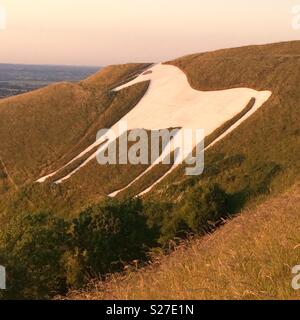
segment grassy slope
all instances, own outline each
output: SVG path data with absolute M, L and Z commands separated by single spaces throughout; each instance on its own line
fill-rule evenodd
M 58 186 L 51 184 L 31 184 L 34 179 L 61 166 L 94 140 L 97 130 L 118 120 L 125 109 L 133 107 L 145 92 L 148 84 L 142 83 L 118 93 L 111 93 L 110 89 L 128 80 L 147 65 L 112 66 L 78 84 L 58 84 L 21 96 L 0 100 L 0 195 L 0 210 L 12 214 L 24 211 L 50 210 L 63 215 L 70 215 L 91 204 L 100 201 L 104 194 L 124 185 L 142 169 L 138 166 L 128 174 L 128 166 L 101 170 L 94 161 L 66 183 Z M 191 188 L 208 181 L 218 183 L 236 198 L 237 211 L 248 201 L 273 191 L 283 191 L 299 179 L 300 167 L 300 132 L 299 128 L 300 112 L 300 41 L 272 45 L 231 49 L 185 57 L 169 63 L 179 66 L 187 75 L 192 86 L 201 90 L 214 90 L 245 86 L 260 90 L 272 90 L 273 96 L 258 112 L 206 153 L 206 170 L 201 177 L 187 178 L 183 173 L 183 168 L 177 170 L 158 186 L 149 196 L 155 200 L 176 201 Z M 297 264 L 299 237 L 298 232 L 299 186 L 289 194 L 274 200 L 254 211 L 229 223 L 212 237 L 194 241 L 188 249 L 180 248 L 170 257 L 163 258 L 161 273 L 157 274 L 157 266 L 126 276 L 123 283 L 118 280 L 106 284 L 108 289 L 119 290 L 131 288 L 138 284 L 138 288 L 150 288 L 155 282 L 162 295 L 165 290 L 182 288 L 182 283 L 189 287 L 205 290 L 212 289 L 214 293 L 178 293 L 174 298 L 202 298 L 217 297 L 216 290 L 221 298 L 232 297 L 238 298 L 293 297 L 293 292 L 289 292 L 290 270 L 291 264 Z M 163 166 L 156 168 L 142 180 L 132 186 L 128 193 L 136 194 L 147 186 L 154 175 L 158 176 L 167 169 Z M 119 294 L 123 298 L 133 298 L 135 293 Z M 157 297 L 158 291 L 140 297 Z M 6 216 L 0 214 L 0 223 L 5 222 Z M 221 279 L 216 283 L 212 280 L 217 276 Z M 92 298 L 103 298 L 92 294 Z
M 104 69 L 94 76 L 78 84 L 62 83 L 55 84 L 26 94 L 0 100 L 0 156 L 12 178 L 18 184 L 30 181 L 50 171 L 59 167 L 74 156 L 77 152 L 94 140 L 99 126 L 98 119 L 112 104 L 116 104 L 119 97 L 117 93 L 113 93 L 107 89 L 115 86 L 134 72 L 146 66 L 139 64 L 129 64 L 121 66 L 115 66 Z
M 0 100 L 0 133 L 2 138 L 0 142 L 0 195 L 1 193 L 0 210 L 12 213 L 27 210 L 53 210 L 59 213 L 65 214 L 77 211 L 89 204 L 90 189 L 83 194 L 79 185 L 75 186 L 66 185 L 58 186 L 47 184 L 39 185 L 31 183 L 39 177 L 55 170 L 65 164 L 86 147 L 95 141 L 96 134 L 99 129 L 109 127 L 115 123 L 135 105 L 143 95 L 149 83 L 141 83 L 120 92 L 111 92 L 110 89 L 130 78 L 145 68 L 148 64 L 127 64 L 129 65 L 112 66 L 104 69 L 95 75 L 77 84 L 59 83 L 27 94 Z M 93 189 L 93 196 L 101 194 L 101 185 Z M 103 180 L 103 184 L 108 182 Z
M 300 185 L 298 184 L 288 192 L 276 198 L 271 199 L 251 211 L 247 210 L 241 215 L 229 221 L 220 229 L 213 234 L 200 239 L 196 239 L 183 243 L 169 256 L 156 256 L 152 264 L 135 272 L 134 269 L 122 275 L 114 275 L 106 282 L 94 281 L 86 292 L 79 293 L 75 292 L 70 294 L 69 299 L 212 299 L 300 299 L 299 292 L 294 291 L 291 287 L 292 275 L 292 267 L 299 264 L 300 250 L 300 195 Z
M 210 181 L 218 183 L 236 198 L 237 211 L 248 201 L 273 191 L 281 191 L 291 185 L 298 179 L 300 170 L 300 133 L 299 128 L 300 110 L 299 106 L 300 96 L 300 41 L 260 46 L 256 46 L 223 50 L 184 57 L 168 63 L 176 65 L 186 73 L 191 84 L 194 88 L 202 90 L 213 90 L 237 87 L 249 87 L 260 90 L 271 90 L 273 94 L 269 101 L 257 112 L 233 132 L 206 153 L 206 163 L 204 175 L 193 178 L 186 177 L 182 167 L 174 172 L 155 188 L 149 197 L 165 201 L 175 201 L 199 183 Z M 2 162 L 0 169 L 2 191 L 14 185 L 18 185 L 59 167 L 90 143 L 94 141 L 97 130 L 118 120 L 121 115 L 119 111 L 125 106 L 125 112 L 134 106 L 143 94 L 147 84 L 142 83 L 117 93 L 110 93 L 109 89 L 131 78 L 147 65 L 111 66 L 77 85 L 72 85 L 72 90 L 68 88 L 69 84 L 62 84 L 25 95 L 0 101 L 0 133 L 5 139 L 0 140 L 0 155 Z M 16 193 L 8 194 L 5 201 L 0 202 L 0 209 L 9 205 L 14 212 L 25 209 L 36 210 L 50 208 L 59 213 L 73 212 L 96 201 L 101 200 L 101 196 L 124 186 L 141 172 L 142 168 L 138 167 L 128 173 L 128 167 L 102 168 L 94 161 L 81 170 L 66 183 L 60 186 L 47 185 L 39 186 L 29 186 Z M 139 194 L 153 178 L 166 172 L 166 166 L 158 166 L 121 196 Z M 26 108 L 25 123 L 22 116 Z M 81 100 L 81 95 L 85 97 L 84 104 Z M 62 85 L 66 90 L 59 89 Z M 50 89 L 55 91 L 48 94 Z M 3 163 L 6 169 L 4 173 Z
M 300 112 L 300 41 L 260 46 L 255 46 L 223 50 L 184 57 L 169 63 L 180 67 L 187 75 L 192 87 L 201 90 L 215 90 L 239 87 L 248 87 L 260 90 L 270 90 L 274 93 L 265 105 L 233 132 L 209 150 L 206 155 L 204 176 L 193 178 L 184 177 L 183 166 L 158 185 L 149 197 L 164 199 L 176 200 L 190 187 L 207 180 L 218 183 L 227 191 L 234 194 L 237 198 L 237 206 L 242 206 L 246 200 L 271 191 L 281 191 L 292 185 L 299 178 L 300 170 L 300 132 L 299 128 Z M 234 159 L 240 159 L 236 164 Z

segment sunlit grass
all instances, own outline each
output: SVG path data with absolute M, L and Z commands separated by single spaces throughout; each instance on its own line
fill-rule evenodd
M 292 267 L 300 263 L 300 186 L 298 185 L 286 194 L 270 200 L 251 211 L 246 211 L 241 215 L 227 222 L 221 229 L 210 235 L 183 243 L 170 255 L 155 255 L 150 265 L 135 271 L 135 265 L 130 266 L 128 271 L 120 275 L 112 275 L 106 282 L 94 281 L 85 292 L 70 293 L 69 299 L 300 299 L 300 293 L 293 290 L 291 286 L 292 277 Z

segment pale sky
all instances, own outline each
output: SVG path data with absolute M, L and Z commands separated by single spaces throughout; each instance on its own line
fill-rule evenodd
M 163 61 L 191 53 L 250 44 L 257 44 L 300 39 L 300 30 L 292 29 L 292 7 L 300 4 L 300 0 L 0 0 L 0 6 L 4 7 L 6 12 L 6 30 L 0 30 L 0 63 L 57 64 L 92 65 L 101 66 L 129 62 L 150 62 Z

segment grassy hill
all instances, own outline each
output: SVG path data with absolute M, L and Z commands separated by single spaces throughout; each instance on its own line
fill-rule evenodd
M 130 64 L 126 65 L 108 67 L 91 77 L 77 84 L 59 83 L 22 95 L 0 100 L 0 133 L 2 138 L 0 142 L 0 158 L 1 162 L 0 171 L 0 193 L 1 199 L 0 210 L 16 212 L 27 210 L 34 211 L 52 209 L 62 214 L 66 212 L 73 212 L 89 203 L 89 189 L 83 195 L 76 186 L 71 189 L 67 186 L 56 186 L 49 183 L 42 185 L 33 184 L 37 179 L 42 176 L 58 169 L 67 163 L 88 146 L 95 141 L 96 133 L 102 128 L 107 128 L 111 126 L 136 105 L 147 89 L 149 83 L 141 83 L 120 92 L 112 92 L 110 89 L 131 78 L 149 65 L 147 64 Z M 103 193 L 98 190 L 93 199 Z
M 6 166 L 13 180 L 18 185 L 33 181 L 43 174 L 60 167 L 77 155 L 76 151 L 81 150 L 94 140 L 98 130 L 115 122 L 122 114 L 119 108 L 127 98 L 133 103 L 138 100 L 138 90 L 134 88 L 120 94 L 114 93 L 109 90 L 125 78 L 147 65 L 133 64 L 106 68 L 90 78 L 78 84 L 62 83 L 55 84 L 23 95 L 0 100 L 0 133 L 2 138 L 0 144 L 0 152 L 2 161 Z M 128 102 L 123 113 L 127 113 L 130 103 Z
M 78 84 L 60 83 L 22 95 L 0 100 L 0 222 L 3 227 L 0 233 L 0 264 L 7 265 L 12 269 L 9 281 L 17 284 L 13 292 L 6 293 L 14 297 L 50 298 L 55 294 L 65 294 L 68 289 L 81 287 L 92 277 L 122 270 L 122 264 L 138 258 L 144 261 L 153 248 L 166 249 L 171 241 L 185 238 L 188 232 L 201 237 L 217 229 L 224 219 L 249 209 L 241 217 L 229 222 L 212 236 L 181 245 L 171 257 L 159 258 L 160 268 L 149 268 L 96 285 L 121 291 L 137 284 L 148 292 L 141 296 L 116 294 L 117 298 L 151 297 L 150 281 L 157 284 L 157 290 L 165 291 L 169 286 L 177 290 L 183 283 L 194 290 L 194 276 L 203 292 L 176 293 L 175 298 L 231 297 L 236 298 L 273 298 L 294 297 L 294 293 L 287 288 L 288 270 L 298 255 L 297 211 L 299 206 L 299 186 L 289 189 L 299 181 L 300 169 L 300 72 L 300 41 L 229 49 L 183 57 L 166 63 L 179 67 L 186 75 L 192 87 L 199 90 L 217 90 L 241 87 L 272 91 L 272 96 L 262 107 L 233 131 L 205 152 L 205 171 L 201 176 L 185 177 L 183 165 L 177 168 L 142 199 L 131 199 L 149 186 L 166 172 L 171 166 L 157 165 L 142 178 L 118 195 L 117 199 L 109 199 L 108 194 L 124 187 L 149 166 L 143 165 L 135 166 L 129 165 L 99 166 L 94 159 L 64 183 L 58 185 L 53 182 L 69 173 L 87 158 L 88 154 L 63 168 L 52 178 L 41 184 L 34 182 L 39 178 L 60 168 L 94 142 L 98 130 L 112 126 L 136 105 L 148 90 L 149 82 L 141 82 L 120 91 L 111 90 L 135 77 L 147 68 L 150 64 L 131 64 L 108 67 Z M 252 107 L 252 100 L 245 109 L 206 138 L 206 145 Z M 256 205 L 275 195 L 279 197 L 256 209 Z M 91 298 L 111 297 L 109 293 L 102 295 L 86 295 Z M 21 260 L 27 265 L 22 269 L 16 261 Z M 210 277 L 206 265 L 213 265 Z M 28 273 L 26 281 L 17 277 Z M 221 280 L 217 283 L 211 283 L 214 276 Z M 286 190 L 292 191 L 280 197 Z
M 171 255 L 154 255 L 151 264 L 136 271 L 136 264 L 131 264 L 126 272 L 109 276 L 106 281 L 94 280 L 87 289 L 79 292 L 71 292 L 66 299 L 93 300 L 100 300 L 111 299 L 115 300 L 148 299 L 237 299 L 241 300 L 248 299 L 300 299 L 299 293 L 291 288 L 292 277 L 292 269 L 295 265 L 299 265 L 300 247 L 300 236 L 299 232 L 300 224 L 300 188 L 299 184 L 282 195 L 271 199 L 259 206 L 251 210 L 247 210 L 237 217 L 228 221 L 216 232 L 201 238 L 198 238 L 181 243 Z
M 111 192 L 124 187 L 141 173 L 146 167 L 119 166 L 100 167 L 95 160 L 70 178 L 67 182 L 59 186 L 53 185 L 50 180 L 43 186 L 31 185 L 37 178 L 56 170 L 69 161 L 94 141 L 97 130 L 111 126 L 136 105 L 147 89 L 148 83 L 140 83 L 119 92 L 109 90 L 129 80 L 149 66 L 143 63 L 108 67 L 78 84 L 58 84 L 31 93 L 0 101 L 0 133 L 3 138 L 0 143 L 1 170 L 3 177 L 0 184 L 3 195 L 2 208 L 12 207 L 9 211 L 51 209 L 59 214 L 76 214 L 83 207 L 101 200 Z M 300 61 L 300 41 L 261 46 L 254 46 L 222 50 L 183 57 L 167 63 L 175 65 L 185 72 L 192 87 L 201 90 L 215 90 L 242 87 L 248 87 L 260 90 L 272 90 L 272 96 L 262 108 L 226 137 L 206 152 L 205 172 L 201 177 L 189 178 L 184 175 L 183 166 L 170 175 L 154 188 L 146 198 L 174 202 L 183 197 L 185 192 L 199 184 L 217 183 L 236 198 L 237 210 L 246 203 L 270 192 L 279 192 L 291 185 L 298 179 L 300 171 L 299 159 L 300 141 L 299 126 L 300 110 L 298 106 L 300 76 L 298 72 Z M 149 186 L 155 177 L 161 177 L 169 167 L 160 165 L 156 167 L 136 183 L 117 197 L 122 198 L 138 194 Z M 56 178 L 68 173 L 74 169 L 74 163 L 59 172 Z M 222 127 L 206 139 L 206 144 L 214 136 L 222 132 Z M 78 160 L 75 165 L 83 161 L 84 158 Z

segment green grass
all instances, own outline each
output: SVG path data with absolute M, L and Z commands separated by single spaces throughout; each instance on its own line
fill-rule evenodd
M 300 236 L 299 232 L 300 224 L 300 189 L 299 184 L 288 192 L 276 198 L 271 199 L 256 208 L 243 212 L 240 216 L 226 222 L 224 226 L 214 233 L 203 237 L 183 242 L 169 255 L 154 253 L 150 264 L 140 269 L 136 269 L 136 262 L 127 267 L 125 273 L 110 275 L 106 281 L 93 280 L 87 288 L 79 292 L 71 292 L 67 299 L 93 300 L 152 299 L 176 299 L 180 300 L 193 299 L 236 299 L 240 300 L 253 299 L 261 300 L 268 299 L 300 299 L 300 294 L 291 287 L 292 277 L 292 269 L 295 265 L 299 265 L 300 249 Z

